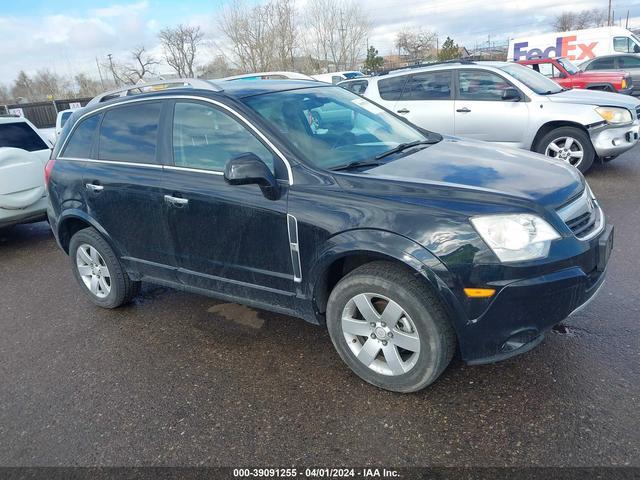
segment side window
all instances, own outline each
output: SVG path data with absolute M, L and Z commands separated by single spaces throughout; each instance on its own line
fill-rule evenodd
M 399 100 L 402 93 L 403 87 L 408 76 L 405 75 L 389 78 L 378 81 L 378 87 L 380 95 L 382 99 L 391 101 L 395 101 Z
M 619 68 L 623 69 L 624 68 L 640 68 L 640 57 L 637 57 L 626 56 L 622 57 L 619 57 Z
M 91 158 L 91 150 L 95 136 L 96 131 L 101 119 L 101 115 L 94 115 L 81 121 L 71 135 L 61 156 L 72 158 Z
M 403 101 L 408 100 L 447 100 L 451 99 L 452 83 L 452 78 L 451 71 L 443 71 L 441 72 L 426 72 L 410 75 L 401 97 Z
M 345 83 L 347 84 L 341 85 L 341 86 L 346 89 L 360 95 L 364 93 L 368 85 L 368 81 L 366 80 L 362 80 L 358 81 L 354 81 Z
M 174 162 L 175 166 L 217 171 L 222 171 L 228 161 L 232 158 L 245 153 L 254 153 L 268 165 L 270 169 L 274 172 L 274 164 L 273 155 L 265 145 L 260 141 L 242 124 L 227 114 L 214 107 L 196 103 L 179 102 L 175 104 L 173 123 L 173 146 Z
M 491 72 L 481 71 L 461 70 L 459 73 L 459 98 L 466 100 L 489 101 L 501 101 L 503 92 L 507 88 L 512 87 L 507 81 L 500 76 Z
M 105 113 L 100 130 L 98 158 L 105 160 L 141 163 L 155 163 L 156 148 L 159 122 L 162 103 L 158 102 L 140 102 L 124 106 L 112 108 Z
M 609 57 L 607 58 L 602 58 L 594 60 L 589 66 L 589 70 L 596 70 L 615 69 L 615 61 L 613 57 Z
M 614 37 L 613 41 L 614 47 L 615 52 L 627 53 L 633 53 L 633 42 L 627 37 Z
M 49 147 L 31 127 L 30 125 L 23 121 L 18 122 L 0 124 L 0 147 L 10 147 L 23 149 L 30 152 L 35 151 L 48 149 Z

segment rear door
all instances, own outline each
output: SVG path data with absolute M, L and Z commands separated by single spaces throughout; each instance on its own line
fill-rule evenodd
M 441 70 L 416 73 L 408 76 L 400 97 L 394 107 L 395 111 L 417 125 L 425 129 L 445 134 L 454 134 L 454 110 L 453 87 L 453 70 Z
M 134 270 L 154 278 L 173 279 L 175 263 L 173 248 L 167 227 L 163 185 L 164 181 L 163 170 L 158 160 L 165 139 L 159 135 L 160 118 L 165 102 L 159 100 L 130 102 L 107 109 L 102 116 L 93 158 L 86 162 L 83 182 L 88 212 L 108 234 L 123 257 L 123 261 Z
M 222 106 L 200 101 L 176 100 L 173 107 L 172 133 L 168 136 L 172 142 L 170 157 L 165 159 L 167 179 L 165 184 L 171 229 L 177 253 L 180 281 L 190 286 L 214 291 L 233 296 L 290 307 L 294 293 L 294 280 L 290 242 L 288 234 L 287 204 L 288 178 L 283 164 L 243 121 Z M 222 175 L 226 164 L 231 158 L 246 153 L 254 153 L 272 169 L 281 186 L 280 197 L 274 200 L 266 198 L 258 185 L 228 185 Z
M 528 108 L 529 103 L 525 101 L 523 94 L 521 101 L 512 101 L 502 100 L 503 93 L 506 88 L 516 88 L 502 76 L 490 71 L 475 69 L 462 69 L 457 71 L 458 75 L 456 89 L 455 112 L 455 134 L 464 137 L 521 147 L 528 132 L 529 113 Z

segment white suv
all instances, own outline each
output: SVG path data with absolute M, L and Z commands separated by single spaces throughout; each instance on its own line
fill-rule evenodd
M 565 90 L 556 83 L 535 71 L 514 63 L 500 62 L 446 62 L 425 67 L 405 69 L 380 76 L 343 81 L 339 85 L 362 95 L 403 116 L 418 126 L 436 132 L 498 143 L 535 151 L 567 162 L 585 172 L 596 159 L 609 160 L 633 147 L 638 141 L 639 130 L 640 100 L 627 95 L 589 90 Z
M 51 152 L 51 145 L 38 129 L 25 118 L 10 116 L 0 116 L 0 228 L 16 224 L 42 220 L 46 218 L 47 201 L 44 180 L 44 169 Z

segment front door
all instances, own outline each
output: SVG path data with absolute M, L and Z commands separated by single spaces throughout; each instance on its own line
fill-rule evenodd
M 501 76 L 493 72 L 476 69 L 458 70 L 457 97 L 455 101 L 455 135 L 480 140 L 494 142 L 519 147 L 524 146 L 524 140 L 528 133 L 529 111 L 523 95 L 520 101 L 503 100 L 503 94 L 506 88 L 515 88 L 508 81 Z
M 276 304 L 286 308 L 290 306 L 295 291 L 290 246 L 287 228 L 287 178 L 279 159 L 254 135 L 243 121 L 222 107 L 206 102 L 180 100 L 173 104 L 171 163 L 165 167 L 166 177 L 165 189 L 166 201 L 170 208 L 168 217 L 174 239 L 179 267 L 178 278 L 187 285 L 217 292 L 233 297 Z M 267 199 L 258 185 L 233 186 L 226 183 L 223 176 L 224 167 L 231 158 L 246 153 L 254 153 L 267 164 L 281 181 L 281 192 L 276 200 Z

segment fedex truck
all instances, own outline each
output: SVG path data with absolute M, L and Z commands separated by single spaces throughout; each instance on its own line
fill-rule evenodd
M 602 27 L 596 28 L 562 32 L 556 32 L 511 39 L 509 43 L 508 60 L 514 61 L 547 58 L 565 57 L 578 63 L 599 56 L 617 53 L 640 53 L 640 39 L 627 29 L 620 27 Z

